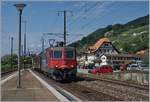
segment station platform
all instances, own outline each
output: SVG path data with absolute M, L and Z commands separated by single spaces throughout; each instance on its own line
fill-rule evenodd
M 10 79 L 1 85 L 1 101 L 60 101 L 57 97 L 42 84 L 29 70 L 25 70 L 21 72 L 21 88 L 17 88 L 17 78 L 16 76 Z

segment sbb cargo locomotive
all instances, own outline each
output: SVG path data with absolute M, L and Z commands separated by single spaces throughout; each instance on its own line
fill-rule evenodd
M 73 47 L 69 47 L 63 46 L 65 47 L 50 47 L 45 50 L 45 52 L 38 55 L 36 55 L 35 62 L 35 68 L 37 68 L 51 77 L 56 80 L 74 80 L 76 77 L 77 69 L 76 52 L 75 48 Z

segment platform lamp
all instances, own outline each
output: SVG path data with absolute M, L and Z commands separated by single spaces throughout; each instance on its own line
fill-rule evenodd
M 21 54 L 21 17 L 23 9 L 26 5 L 27 4 L 20 3 L 18 4 L 14 4 L 14 5 L 17 9 L 19 12 L 19 41 L 18 48 L 19 46 L 18 54 L 19 52 L 18 57 L 18 73 L 17 84 L 17 88 L 21 88 L 21 75 L 20 71 L 21 63 L 20 64 L 21 60 L 20 62 L 21 58 L 20 60 Z

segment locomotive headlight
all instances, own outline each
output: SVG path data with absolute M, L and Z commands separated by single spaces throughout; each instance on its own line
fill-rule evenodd
M 71 65 L 71 67 L 74 67 L 74 65 Z
M 59 67 L 57 65 L 54 67 Z

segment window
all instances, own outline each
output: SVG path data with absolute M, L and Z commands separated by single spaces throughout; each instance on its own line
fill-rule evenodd
M 104 54 L 106 51 L 106 49 L 104 49 Z
M 69 58 L 73 58 L 74 56 L 74 51 L 67 51 L 66 53 L 66 57 Z
M 122 60 L 122 57 L 120 57 L 120 60 Z
M 54 51 L 54 58 L 62 58 L 62 51 Z
M 53 51 L 51 51 L 50 54 L 50 58 L 53 58 Z
M 108 44 L 105 44 L 105 46 L 108 46 Z

